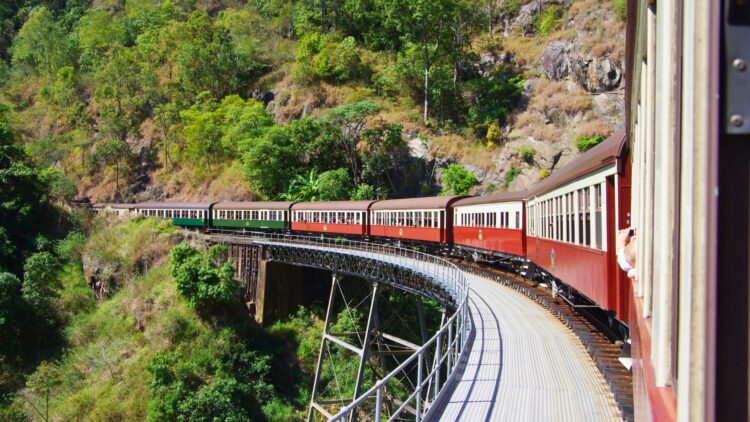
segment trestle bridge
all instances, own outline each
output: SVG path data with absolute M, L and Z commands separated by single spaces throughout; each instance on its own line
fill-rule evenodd
M 209 242 L 226 244 L 239 277 L 247 282 L 246 302 L 260 323 L 268 322 L 273 315 L 273 304 L 280 292 L 278 284 L 290 279 L 289 274 L 279 274 L 277 264 L 330 271 L 332 275 L 323 333 L 307 420 L 445 420 L 488 421 L 517 420 L 591 421 L 622 420 L 623 416 L 604 377 L 578 337 L 547 310 L 517 291 L 483 277 L 471 274 L 447 260 L 410 249 L 338 238 L 214 230 L 209 232 Z M 413 296 L 414 318 L 408 319 L 403 307 L 386 316 L 387 301 L 384 296 Z M 413 325 L 414 336 L 405 336 L 389 332 L 390 328 L 407 322 Z M 285 289 L 296 290 L 300 287 L 290 283 Z M 340 315 L 350 316 L 342 323 Z

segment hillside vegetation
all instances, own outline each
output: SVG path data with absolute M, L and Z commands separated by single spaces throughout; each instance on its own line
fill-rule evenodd
M 72 248 L 58 247 L 59 253 L 48 255 L 59 263 L 46 274 L 56 282 L 48 288 L 47 317 L 59 323 L 50 329 L 59 339 L 42 349 L 27 346 L 26 351 L 45 351 L 31 370 L 18 366 L 4 366 L 1 386 L 4 394 L 0 402 L 0 420 L 175 420 L 271 420 L 284 421 L 302 418 L 307 406 L 322 323 L 313 313 L 303 310 L 284 321 L 265 329 L 256 326 L 241 305 L 238 282 L 233 280 L 231 267 L 222 264 L 224 251 L 218 246 L 206 251 L 193 234 L 180 232 L 169 223 L 154 218 L 125 220 L 95 219 L 88 237 L 70 237 L 59 245 L 76 245 Z M 6 276 L 0 277 L 0 292 L 4 292 Z M 27 271 L 24 283 L 34 279 Z M 13 311 L 4 307 L 4 316 Z
M 7 103 L 28 151 L 38 165 L 55 167 L 77 186 L 77 196 L 94 202 L 160 199 L 330 199 L 396 197 L 440 192 L 441 169 L 455 162 L 474 174 L 479 182 L 474 191 L 523 187 L 578 155 L 577 140 L 606 136 L 621 125 L 622 4 L 587 0 L 503 0 L 357 1 L 351 0 L 147 1 L 143 0 L 65 1 L 24 0 L 0 7 L 5 30 L 0 38 L 0 99 Z M 522 149 L 535 151 L 529 158 L 518 153 Z M 443 191 L 457 190 L 443 183 Z

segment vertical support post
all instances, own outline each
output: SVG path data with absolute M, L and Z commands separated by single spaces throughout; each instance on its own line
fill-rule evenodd
M 426 344 L 429 339 L 426 326 L 423 303 L 421 297 L 417 296 L 416 298 L 417 302 L 418 320 L 419 320 L 420 330 L 422 345 Z M 428 363 L 430 360 L 429 350 L 425 349 L 424 353 Z
M 375 418 L 375 421 L 380 421 L 381 419 L 381 415 L 382 393 L 382 387 L 377 389 L 376 396 Z
M 447 373 L 449 376 L 452 371 L 452 362 L 453 346 L 452 348 L 453 340 L 453 323 L 451 322 L 448 327 L 448 332 L 447 355 Z
M 341 277 L 338 273 L 333 273 L 332 280 L 332 285 L 330 293 L 324 326 L 324 334 L 321 343 L 316 369 L 308 415 L 308 422 L 312 422 L 315 409 L 314 405 L 319 386 L 321 372 L 325 354 L 326 336 L 329 332 L 330 324 L 333 312 L 336 289 Z
M 360 361 L 358 369 L 353 398 L 354 400 L 360 395 L 364 371 L 369 357 L 371 346 L 371 334 L 373 327 L 374 314 L 377 306 L 377 301 L 379 289 L 379 282 L 373 282 L 373 287 L 370 308 L 360 356 Z M 353 411 L 350 415 L 349 421 L 354 421 L 355 417 L 355 412 Z
M 420 422 L 421 418 L 422 396 L 423 367 L 424 363 L 424 354 L 422 353 L 418 355 L 417 383 L 417 389 L 415 410 L 416 416 L 416 422 Z
M 441 343 L 442 341 L 442 334 L 438 334 L 436 341 L 436 348 L 435 365 L 433 369 L 435 373 L 434 378 L 435 379 L 433 391 L 433 401 L 437 400 L 437 396 L 440 389 L 440 372 L 442 367 L 441 363 L 442 347 Z M 445 308 L 442 308 L 442 312 L 441 321 L 440 327 L 442 328 L 445 323 Z

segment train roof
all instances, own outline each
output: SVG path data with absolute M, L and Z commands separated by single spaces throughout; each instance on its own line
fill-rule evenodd
M 529 193 L 525 190 L 521 191 L 507 192 L 485 196 L 470 197 L 456 201 L 452 206 L 456 207 L 473 205 L 488 204 L 506 202 L 523 202 Z
M 135 204 L 134 208 L 143 209 L 207 209 L 214 203 L 208 202 L 146 202 Z
M 330 201 L 308 202 L 299 202 L 292 205 L 292 209 L 298 211 L 304 210 L 321 211 L 367 211 L 375 201 L 371 200 L 362 200 L 358 201 Z
M 213 207 L 213 209 L 220 210 L 288 210 L 296 202 L 281 202 L 259 201 L 253 202 L 222 202 L 216 203 Z
M 457 200 L 468 197 L 464 195 L 456 195 L 452 196 L 441 196 L 413 198 L 386 200 L 379 201 L 373 204 L 371 208 L 373 210 L 409 210 L 432 209 L 445 209 Z
M 135 208 L 136 204 L 120 203 L 96 203 L 91 205 L 92 208 L 97 209 L 105 208 L 116 209 L 131 209 Z
M 625 132 L 622 130 L 615 133 L 608 138 L 565 166 L 555 172 L 550 176 L 533 186 L 528 192 L 527 198 L 540 195 L 596 170 L 611 164 L 616 163 L 618 159 L 623 157 L 626 145 L 625 138 Z M 618 166 L 618 171 L 622 170 Z

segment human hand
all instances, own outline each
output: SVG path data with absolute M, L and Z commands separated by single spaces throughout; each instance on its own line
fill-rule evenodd
M 616 246 L 617 250 L 623 249 L 629 242 L 631 237 L 630 233 L 631 229 L 629 227 L 624 229 L 618 230 L 616 237 Z

